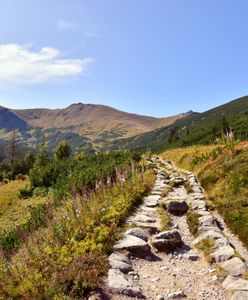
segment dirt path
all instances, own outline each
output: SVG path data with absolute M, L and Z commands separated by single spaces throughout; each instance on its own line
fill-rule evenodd
M 190 232 L 187 224 L 185 214 L 178 216 L 174 214 L 169 214 L 170 220 L 169 230 L 178 231 L 184 244 L 169 253 L 161 252 L 157 251 L 152 242 L 154 238 L 161 228 L 160 219 L 158 212 L 159 203 L 164 202 L 168 203 L 168 199 L 177 199 L 179 202 L 184 201 L 193 205 L 198 205 L 199 212 L 209 217 L 210 214 L 206 211 L 203 201 L 204 197 L 201 188 L 192 174 L 186 172 L 182 174 L 165 162 L 167 172 L 169 172 L 170 178 L 166 179 L 163 174 L 164 168 L 158 167 L 157 181 L 150 196 L 145 198 L 143 203 L 132 216 L 128 218 L 127 222 L 149 233 L 150 236 L 148 242 L 145 238 L 137 247 L 138 240 L 133 241 L 130 235 L 143 239 L 142 234 L 136 232 L 132 233 L 127 232 L 122 240 L 117 245 L 115 250 L 127 254 L 131 268 L 128 272 L 121 270 L 113 271 L 109 277 L 109 285 L 115 292 L 110 298 L 117 300 L 134 298 L 153 299 L 161 300 L 166 299 L 181 299 L 185 298 L 191 300 L 224 300 L 229 298 L 230 293 L 227 293 L 222 286 L 215 268 L 207 263 L 202 253 L 193 247 L 194 238 Z M 230 239 L 232 243 L 242 255 L 248 254 L 238 239 L 232 236 L 224 224 L 223 226 L 225 233 Z M 193 190 L 189 196 L 187 192 L 182 184 L 187 176 L 192 184 Z M 165 197 L 161 197 L 163 190 L 172 182 L 176 183 L 172 191 Z M 150 254 L 142 255 L 142 259 L 137 253 L 142 253 L 142 249 L 147 250 L 147 245 L 151 245 Z M 135 254 L 133 254 L 134 247 L 133 242 L 135 242 Z M 223 223 L 222 218 L 219 222 Z
M 140 288 L 147 299 L 167 299 L 167 296 L 173 293 L 182 291 L 185 296 L 190 300 L 210 299 L 215 300 L 226 299 L 224 290 L 216 283 L 216 279 L 213 271 L 205 261 L 201 254 L 197 250 L 197 255 L 199 255 L 199 259 L 195 261 L 191 261 L 187 256 L 189 249 L 186 248 L 186 250 L 182 249 L 172 254 L 158 253 L 154 253 L 158 259 L 157 261 L 148 261 L 145 259 L 134 258 L 132 266 L 133 265 L 134 272 L 132 276 L 135 286 Z M 192 248 L 191 244 L 193 240 L 193 238 L 188 229 L 185 216 L 179 217 L 170 215 L 171 223 L 170 228 L 177 228 L 186 246 Z M 168 195 L 168 197 L 185 197 L 187 192 L 182 188 L 178 188 Z M 130 299 L 130 297 L 120 295 L 116 295 L 111 299 Z

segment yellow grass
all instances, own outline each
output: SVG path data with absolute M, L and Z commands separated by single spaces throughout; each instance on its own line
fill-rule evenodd
M 28 221 L 29 217 L 29 212 L 30 208 L 41 203 L 45 201 L 44 199 L 40 198 L 19 199 L 19 189 L 25 187 L 28 181 L 18 181 L 16 180 L 0 186 L 0 234 L 4 230 L 9 230 L 19 225 L 24 224 Z
M 178 166 L 185 169 L 192 170 L 191 163 L 193 156 L 200 155 L 204 153 L 208 153 L 212 151 L 213 149 L 217 147 L 217 145 L 211 145 L 209 146 L 194 146 L 185 148 L 181 148 L 169 150 L 161 154 L 162 158 L 171 161 L 177 165 Z

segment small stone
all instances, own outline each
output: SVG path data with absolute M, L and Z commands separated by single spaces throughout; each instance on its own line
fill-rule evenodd
M 166 271 L 170 269 L 166 266 L 161 266 L 160 269 L 162 271 Z
M 95 293 L 91 295 L 88 297 L 88 300 L 102 300 L 103 299 L 101 295 L 102 294 L 97 293 Z
M 180 291 L 173 292 L 167 295 L 168 299 L 179 299 L 187 296 L 185 294 L 182 290 Z
M 156 282 L 160 280 L 160 278 L 158 277 L 154 278 L 153 279 L 152 277 L 151 282 Z
M 200 259 L 199 252 L 196 250 L 192 250 L 185 255 L 185 256 L 188 260 L 192 261 L 196 261 Z
M 197 231 L 200 235 L 201 234 L 210 230 L 213 231 L 221 233 L 220 232 L 222 231 L 216 226 L 200 226 Z
M 139 276 L 138 275 L 134 275 L 133 278 L 133 279 L 137 281 L 138 279 L 139 281 Z
M 138 274 L 138 273 L 134 271 L 130 271 L 129 273 L 128 271 L 128 275 L 133 276 Z
M 211 277 L 211 282 L 216 282 L 218 280 L 218 276 L 216 275 L 215 275 Z
M 216 269 L 211 269 L 207 272 L 210 274 L 216 272 Z

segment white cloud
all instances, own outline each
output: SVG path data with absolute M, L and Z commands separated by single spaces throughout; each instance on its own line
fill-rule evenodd
M 31 51 L 29 46 L 14 44 L 0 44 L 0 86 L 18 84 L 19 85 L 38 84 L 61 78 L 68 76 L 78 75 L 82 74 L 85 75 L 87 70 L 87 66 L 94 61 L 92 58 L 76 59 L 64 59 L 59 49 L 52 48 L 50 47 L 43 47 L 39 52 Z
M 57 27 L 62 30 L 74 30 L 78 29 L 78 25 L 75 23 L 69 21 L 63 20 L 58 20 L 57 23 Z

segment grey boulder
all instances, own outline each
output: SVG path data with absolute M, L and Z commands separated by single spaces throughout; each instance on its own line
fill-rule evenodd
M 150 252 L 150 247 L 147 242 L 146 242 L 140 238 L 130 235 L 126 235 L 114 245 L 114 249 L 117 250 L 126 250 L 137 256 L 144 257 Z
M 211 239 L 216 240 L 224 237 L 223 236 L 221 233 L 211 230 L 208 231 L 203 233 L 196 238 L 192 243 L 194 246 L 204 239 Z
M 139 238 L 147 242 L 149 237 L 150 237 L 150 235 L 146 230 L 136 227 L 134 228 L 130 228 L 132 229 L 127 230 L 125 234 L 127 235 L 131 235 Z
M 141 298 L 144 296 L 143 295 L 139 288 L 135 287 L 128 281 L 128 277 L 123 274 L 120 270 L 112 269 L 111 268 L 108 272 L 108 284 L 110 288 L 121 294 L 128 295 L 126 296 L 132 297 Z
M 183 245 L 183 241 L 182 241 L 180 233 L 176 230 L 168 230 L 170 231 L 165 231 L 153 236 L 151 242 L 152 246 L 155 248 L 159 251 L 165 252 L 168 253 L 174 250 L 174 249 Z
M 191 204 L 192 209 L 194 209 L 197 210 L 195 209 L 202 210 L 206 210 L 206 202 L 203 200 L 193 200 L 192 199 Z
M 133 270 L 131 264 L 131 263 L 127 256 L 121 253 L 115 252 L 114 252 L 109 256 L 108 261 L 109 259 L 109 263 L 112 269 L 118 269 L 122 271 L 123 273 L 127 273 Z
M 202 233 L 209 231 L 209 230 L 217 232 L 221 232 L 221 231 L 218 227 L 214 226 L 200 226 L 197 231 L 201 234 Z
M 233 257 L 232 259 L 222 262 L 220 265 L 223 269 L 227 271 L 229 275 L 235 276 L 239 276 L 243 274 L 247 271 L 247 269 L 244 263 L 241 259 L 237 257 Z
M 231 276 L 228 276 L 223 282 L 222 284 L 225 289 L 235 291 L 248 291 L 248 281 L 246 280 Z
M 208 216 L 203 216 L 198 219 L 199 226 L 217 226 L 217 225 L 216 221 L 214 217 L 210 215 L 206 215 Z
M 167 202 L 166 203 L 166 208 L 168 212 L 174 215 L 179 216 L 184 215 L 189 209 L 189 207 L 185 200 L 181 200 L 177 199 L 179 200 L 170 200 Z
M 217 249 L 224 246 L 229 246 L 230 244 L 228 240 L 223 236 L 223 238 L 217 239 L 215 242 L 215 249 Z
M 220 262 L 229 260 L 234 254 L 234 249 L 230 246 L 224 246 L 219 248 L 214 252 L 209 255 L 212 257 L 212 258 L 214 262 Z

